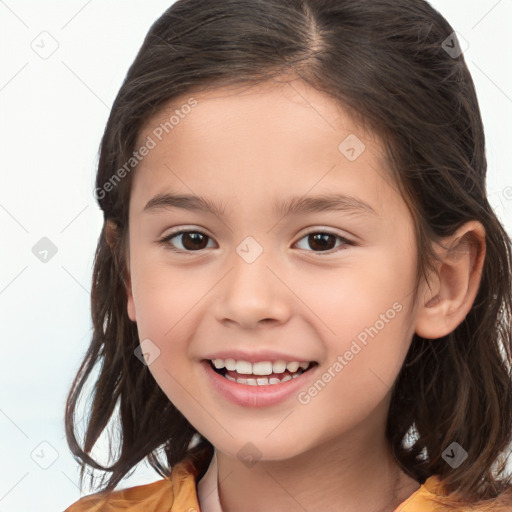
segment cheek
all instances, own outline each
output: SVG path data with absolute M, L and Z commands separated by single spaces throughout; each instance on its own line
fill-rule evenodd
M 149 343 L 145 340 L 150 340 L 149 345 L 157 356 L 151 362 L 149 369 L 159 386 L 173 403 L 181 410 L 187 410 L 190 406 L 190 397 L 185 390 L 195 395 L 195 390 L 190 388 L 196 381 L 190 378 L 193 364 L 189 357 L 189 343 L 197 326 L 196 316 L 199 301 L 204 294 L 203 290 L 191 284 L 186 272 L 172 271 L 163 265 L 154 264 L 145 266 L 138 274 L 133 286 L 134 301 L 137 314 L 137 329 L 141 343 Z
M 355 337 L 358 333 L 378 321 L 381 315 L 391 309 L 390 316 L 394 316 L 393 305 L 397 303 L 405 310 L 411 297 L 413 278 L 413 266 L 409 255 L 397 254 L 389 247 L 379 249 L 355 252 L 340 260 L 338 267 L 328 271 L 324 268 L 312 266 L 300 274 L 300 279 L 292 276 L 287 277 L 294 283 L 294 293 L 309 307 L 312 314 L 317 318 L 315 322 L 326 335 L 340 339 Z
M 133 297 L 136 311 L 139 339 L 143 342 L 148 339 L 154 344 L 159 355 L 149 368 L 163 389 L 171 394 L 179 384 L 171 379 L 170 374 L 177 377 L 181 375 L 179 382 L 187 381 L 195 362 L 190 352 L 191 341 L 198 331 L 200 319 L 206 315 L 205 305 L 208 300 L 208 293 L 217 279 L 193 269 L 182 267 L 172 267 L 160 261 L 138 261 L 134 264 L 135 278 L 132 283 Z
M 138 328 L 140 336 L 159 339 L 163 339 L 173 334 L 176 328 L 200 300 L 204 292 L 203 288 L 197 274 L 187 269 L 168 265 L 160 259 L 138 258 L 134 256 L 133 261 L 133 267 L 132 290 Z
M 325 425 L 330 425 L 329 429 L 333 435 L 341 429 L 351 429 L 354 425 L 361 424 L 373 410 L 377 416 L 381 414 L 385 417 L 391 390 L 403 364 L 410 342 L 406 317 L 406 307 L 395 302 L 394 307 L 374 309 L 380 314 L 376 318 L 370 317 L 367 304 L 364 313 L 347 307 L 346 314 L 341 315 L 337 324 L 337 336 L 326 337 L 324 342 L 327 347 L 327 357 L 315 381 L 299 397 L 311 417 L 320 417 Z
M 306 298 L 305 302 L 310 305 L 313 313 L 310 317 L 324 334 L 323 340 L 326 350 L 327 357 L 324 363 L 326 369 L 331 371 L 324 376 L 331 391 L 325 392 L 323 399 L 327 408 L 328 400 L 340 401 L 364 411 L 366 399 L 372 402 L 379 401 L 390 388 L 399 372 L 411 341 L 411 321 L 406 317 L 412 298 L 411 291 L 414 275 L 414 263 L 409 255 L 397 254 L 389 248 L 378 251 L 368 251 L 367 255 L 358 255 L 357 261 L 345 260 L 346 268 L 341 268 L 322 281 L 320 271 L 306 273 L 296 294 Z M 343 390 L 342 397 L 336 395 L 335 389 Z M 320 388 L 326 383 L 322 380 L 319 384 Z

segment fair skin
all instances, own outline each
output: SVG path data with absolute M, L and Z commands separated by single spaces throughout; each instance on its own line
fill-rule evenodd
M 216 446 L 219 468 L 219 496 L 224 512 L 295 511 L 390 512 L 421 486 L 404 473 L 393 460 L 384 432 L 392 388 L 415 332 L 426 338 L 438 338 L 452 331 L 465 318 L 477 293 L 485 251 L 483 227 L 477 222 L 469 222 L 444 244 L 453 251 L 437 250 L 443 259 L 429 284 L 421 283 L 416 307 L 413 303 L 417 257 L 412 217 L 382 164 L 382 145 L 373 134 L 362 131 L 333 100 L 296 79 L 292 84 L 265 84 L 239 90 L 230 88 L 173 98 L 172 107 L 153 117 L 139 136 L 139 144 L 193 95 L 199 104 L 151 149 L 134 171 L 129 210 L 128 315 L 137 324 L 140 340 L 150 339 L 161 353 L 148 367 L 159 385 L 192 425 Z M 299 403 L 297 393 L 276 405 L 249 409 L 229 401 L 212 388 L 201 363 L 207 354 L 226 349 L 280 350 L 317 363 L 316 378 L 328 370 L 366 327 L 373 326 L 395 303 L 403 307 L 308 404 Z M 273 201 L 332 193 L 351 195 L 370 205 L 375 213 L 333 210 L 283 216 L 273 211 Z M 175 207 L 143 210 L 151 197 L 168 192 L 198 195 L 225 206 L 224 217 Z M 367 148 L 352 162 L 337 148 L 349 134 L 356 134 Z M 264 251 L 249 265 L 235 249 L 250 235 Z M 237 457 L 237 452 L 250 442 L 257 447 L 262 457 L 251 468 Z M 157 241 L 180 229 L 207 234 L 198 241 L 180 234 L 164 245 Z M 321 250 L 306 234 L 327 233 L 328 248 Z M 304 392 L 314 383 L 304 375 Z M 345 245 L 336 234 L 354 243 Z

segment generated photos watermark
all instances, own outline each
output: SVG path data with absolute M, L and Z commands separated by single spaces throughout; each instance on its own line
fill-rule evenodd
M 328 383 L 332 381 L 367 345 L 370 337 L 372 339 L 390 323 L 403 309 L 402 304 L 396 302 L 384 313 L 380 314 L 379 319 L 375 321 L 373 325 L 361 331 L 352 342 L 350 348 L 341 355 L 338 355 L 336 360 L 307 390 L 299 392 L 298 397 L 299 403 L 306 405 L 324 389 Z

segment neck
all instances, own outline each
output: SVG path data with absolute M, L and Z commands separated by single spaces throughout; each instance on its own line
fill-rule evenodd
M 323 512 L 339 511 L 356 512 L 363 510 L 370 512 L 393 512 L 395 508 L 419 488 L 419 484 L 404 473 L 393 459 L 390 447 L 385 439 L 364 439 L 355 433 L 348 442 L 347 438 L 331 440 L 289 459 L 277 461 L 260 460 L 253 467 L 248 467 L 239 460 L 217 450 L 219 495 L 223 512 L 255 512 L 263 510 L 270 512 L 296 511 Z

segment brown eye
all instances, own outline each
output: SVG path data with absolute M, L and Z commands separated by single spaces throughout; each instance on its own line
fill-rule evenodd
M 306 245 L 314 251 L 312 252 L 326 252 L 331 251 L 337 247 L 342 247 L 342 249 L 346 246 L 354 244 L 345 238 L 340 236 L 333 233 L 325 232 L 314 232 L 306 235 L 301 240 L 306 240 Z M 336 246 L 336 241 L 339 240 L 342 242 L 340 245 Z
M 336 240 L 335 236 L 328 234 L 319 233 L 315 234 L 308 235 L 308 243 L 310 247 L 315 248 L 321 250 L 329 250 L 335 247 Z
M 209 236 L 199 231 L 179 231 L 181 232 L 171 234 L 159 241 L 166 246 L 170 246 L 171 250 L 178 252 L 190 252 L 199 251 L 206 248 Z M 181 238 L 181 247 L 176 248 L 176 244 L 170 240 Z

